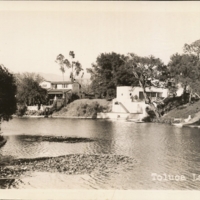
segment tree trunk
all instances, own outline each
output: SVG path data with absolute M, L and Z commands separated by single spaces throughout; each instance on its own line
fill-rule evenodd
M 200 100 L 200 96 L 196 93 L 195 94 Z
M 151 109 L 155 114 L 157 119 L 160 118 L 160 114 L 155 106 L 152 102 L 151 100 L 147 95 L 145 88 L 140 81 L 139 79 L 140 88 L 141 86 L 143 90 L 144 99 L 145 97 L 145 103 L 146 101 L 148 105 L 149 104 Z
M 1 133 L 1 119 L 0 121 L 0 135 Z
M 139 76 L 138 75 L 134 70 L 133 73 L 136 79 L 137 78 L 138 79 L 140 87 L 143 89 L 143 94 L 145 99 L 145 103 L 146 101 L 150 106 L 151 110 L 155 113 L 156 117 L 156 118 L 160 118 L 160 115 L 157 109 L 153 103 L 152 103 L 150 98 L 148 98 L 145 88 L 145 87 L 142 83 Z
M 191 103 L 192 93 L 192 89 L 190 92 L 189 103 Z
M 63 77 L 63 88 L 64 86 L 64 73 L 62 73 Z

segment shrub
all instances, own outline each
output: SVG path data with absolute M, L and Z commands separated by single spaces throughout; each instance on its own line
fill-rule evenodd
M 16 115 L 19 116 L 23 116 L 27 110 L 27 107 L 24 105 L 18 105 L 18 110 L 17 108 Z

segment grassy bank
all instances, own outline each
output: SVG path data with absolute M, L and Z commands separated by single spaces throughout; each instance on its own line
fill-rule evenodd
M 174 118 L 179 118 L 184 119 L 188 118 L 188 117 L 190 114 L 193 119 L 196 118 L 198 119 L 198 116 L 200 119 L 200 101 L 198 101 L 192 104 L 186 104 L 173 109 L 167 113 L 162 117 L 161 118 L 159 121 L 159 122 L 164 123 L 172 123 L 174 120 Z
M 80 100 L 76 100 L 66 106 L 59 111 L 52 114 L 54 115 L 51 116 L 57 117 L 55 116 L 66 117 L 73 117 L 92 118 L 96 118 L 98 112 L 110 112 L 111 110 L 112 105 L 112 101 L 108 101 L 104 99 L 78 99 Z

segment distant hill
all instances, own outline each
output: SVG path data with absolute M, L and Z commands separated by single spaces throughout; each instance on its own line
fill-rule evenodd
M 53 74 L 49 73 L 37 73 L 40 74 L 45 80 L 52 81 L 62 81 L 63 79 L 62 75 Z M 84 82 L 84 83 L 89 81 L 89 78 L 85 78 L 81 79 L 76 79 L 79 80 L 79 83 L 80 82 Z M 66 81 L 70 81 L 70 80 L 65 74 L 64 80 Z
M 52 81 L 62 81 L 63 80 L 62 75 L 53 74 L 47 73 L 37 73 L 40 74 L 45 80 Z M 65 81 L 69 81 L 69 78 L 68 80 L 66 76 L 65 78 Z

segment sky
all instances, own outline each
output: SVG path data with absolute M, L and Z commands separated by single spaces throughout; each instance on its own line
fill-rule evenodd
M 0 63 L 7 67 L 11 72 L 32 72 L 41 73 L 61 74 L 59 67 L 55 60 L 58 54 L 62 54 L 69 59 L 69 51 L 74 51 L 75 55 L 75 59 L 81 63 L 84 69 L 90 68 L 92 63 L 95 63 L 97 57 L 102 53 L 107 53 L 114 52 L 123 54 L 134 53 L 140 56 L 146 56 L 153 55 L 160 58 L 166 65 L 169 61 L 171 55 L 177 52 L 181 54 L 185 43 L 192 43 L 200 38 L 200 2 L 104 2 L 71 2 L 73 1 L 63 2 L 28 2 L 24 2 L 0 2 Z M 89 76 L 85 73 L 87 78 Z

